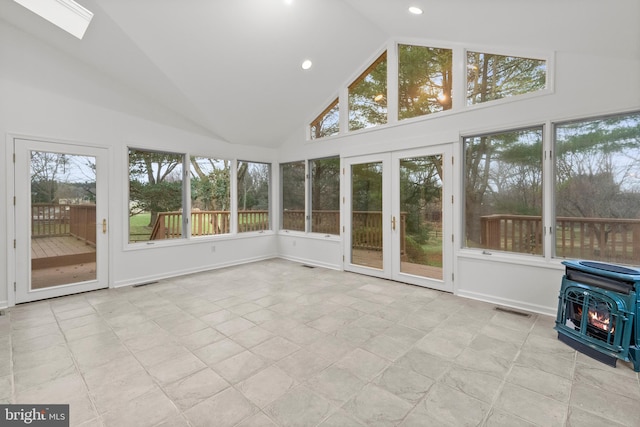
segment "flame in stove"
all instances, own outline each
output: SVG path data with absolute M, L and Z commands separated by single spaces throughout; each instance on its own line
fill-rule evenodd
M 596 310 L 589 310 L 588 313 L 589 319 L 589 323 L 594 326 L 604 331 L 609 331 L 610 327 L 610 317 L 608 313 L 604 313 L 600 311 Z M 614 332 L 614 328 L 611 328 L 611 332 Z

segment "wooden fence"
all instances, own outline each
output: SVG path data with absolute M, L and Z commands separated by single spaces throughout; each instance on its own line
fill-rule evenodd
M 640 258 L 640 219 L 592 218 L 564 217 L 557 217 L 555 231 L 556 256 L 561 257 L 572 258 L 605 259 L 613 262 L 630 263 L 637 263 Z M 540 216 L 511 215 L 496 214 L 481 217 L 481 243 L 483 248 L 525 253 L 542 254 L 542 220 Z

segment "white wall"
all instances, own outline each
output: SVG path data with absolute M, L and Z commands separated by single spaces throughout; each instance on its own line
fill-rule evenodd
M 613 34 L 610 43 L 617 43 L 615 51 L 604 51 L 599 55 L 590 54 L 579 46 L 573 51 L 550 52 L 555 59 L 554 90 L 551 94 L 461 111 L 443 113 L 421 120 L 385 126 L 348 135 L 342 135 L 318 141 L 306 141 L 303 127 L 283 145 L 280 154 L 281 161 L 292 161 L 332 155 L 351 156 L 383 151 L 399 150 L 438 144 L 452 144 L 457 158 L 461 159 L 461 136 L 540 124 L 550 127 L 554 122 L 620 112 L 640 110 L 640 39 L 624 40 L 628 49 L 622 49 Z M 461 248 L 462 224 L 462 177 L 461 161 L 457 161 L 455 168 L 454 199 L 458 201 L 452 219 L 456 244 L 454 252 L 454 293 L 517 308 L 551 315 L 555 313 L 563 267 L 557 259 L 494 253 L 488 256 L 476 251 Z M 303 238 L 297 237 L 297 246 L 305 245 Z
M 274 233 L 244 235 L 237 239 L 231 239 L 227 236 L 203 239 L 191 244 L 167 244 L 163 242 L 152 248 L 132 248 L 127 245 L 128 178 L 127 149 L 129 145 L 225 158 L 273 162 L 276 157 L 276 151 L 259 147 L 237 146 L 225 143 L 208 136 L 207 131 L 137 95 L 135 89 L 124 87 L 84 65 L 0 20 L 0 94 L 0 133 L 5 145 L 0 152 L 0 164 L 3 168 L 0 190 L 0 249 L 0 308 L 7 306 L 14 273 L 12 242 L 14 232 L 7 220 L 12 208 L 13 191 L 8 187 L 12 170 L 11 151 L 12 137 L 18 136 L 107 147 L 109 152 L 109 216 L 110 286 L 120 286 L 277 256 L 277 241 Z

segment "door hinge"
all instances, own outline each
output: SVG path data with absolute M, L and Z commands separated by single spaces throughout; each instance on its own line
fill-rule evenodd
M 343 254 L 342 259 L 343 263 L 345 261 L 345 257 Z
M 451 159 L 451 163 L 453 166 L 454 162 L 454 156 L 452 156 Z
M 344 205 L 346 199 L 345 198 L 343 195 L 343 200 L 342 201 Z
M 452 233 L 451 241 L 454 242 L 454 236 Z
M 451 280 L 454 281 L 454 273 L 452 273 L 451 276 Z
M 13 242 L 13 247 L 15 250 L 16 246 L 16 239 L 14 239 Z
M 14 292 L 16 292 L 16 282 L 13 283 L 14 287 Z
M 342 173 L 343 171 L 343 175 L 345 175 L 345 168 L 343 168 Z
M 343 234 L 345 231 L 345 226 L 343 226 L 342 228 Z
M 17 154 L 13 153 L 13 163 L 17 162 L 16 161 L 16 155 Z
M 13 205 L 16 206 L 16 196 L 14 196 L 13 199 Z
M 454 197 L 452 194 L 451 199 L 451 203 L 454 204 Z

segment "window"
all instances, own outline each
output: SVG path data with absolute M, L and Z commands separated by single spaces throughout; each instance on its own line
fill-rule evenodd
M 129 149 L 129 243 L 143 241 L 180 238 L 184 237 L 182 216 L 183 200 L 183 168 L 184 154 Z
M 287 163 L 281 164 L 281 188 L 282 210 L 282 230 L 305 231 L 305 161 L 299 162 Z
M 339 99 L 337 98 L 310 124 L 310 138 L 313 140 L 337 134 L 339 131 Z
M 636 264 L 640 258 L 640 113 L 629 114 L 558 124 L 555 128 L 555 249 L 557 257 L 584 258 L 619 263 Z
M 378 125 L 387 123 L 387 54 L 385 52 L 364 71 L 348 88 L 349 119 L 349 131 L 372 127 Z
M 465 166 L 465 247 L 542 255 L 542 154 L 543 132 L 542 127 L 464 138 Z
M 340 219 L 340 159 L 337 157 L 312 160 L 309 161 L 309 166 L 311 178 L 311 232 L 339 235 Z
M 445 110 L 451 109 L 452 103 L 451 93 L 452 89 L 452 50 L 408 45 L 398 45 L 398 62 L 399 120 L 411 118 Z
M 230 173 L 230 161 L 206 157 L 191 156 L 190 167 L 191 211 L 191 236 L 198 236 L 222 234 L 230 233 L 231 224 Z
M 471 105 L 546 89 L 546 75 L 547 65 L 545 60 L 510 56 L 506 56 L 468 51 L 467 56 L 467 105 Z
M 238 184 L 238 192 L 237 196 L 238 206 L 238 232 L 261 231 L 271 229 L 269 215 L 270 201 L 269 197 L 270 189 L 270 176 L 271 172 L 269 164 L 244 161 L 239 161 L 237 178 Z

